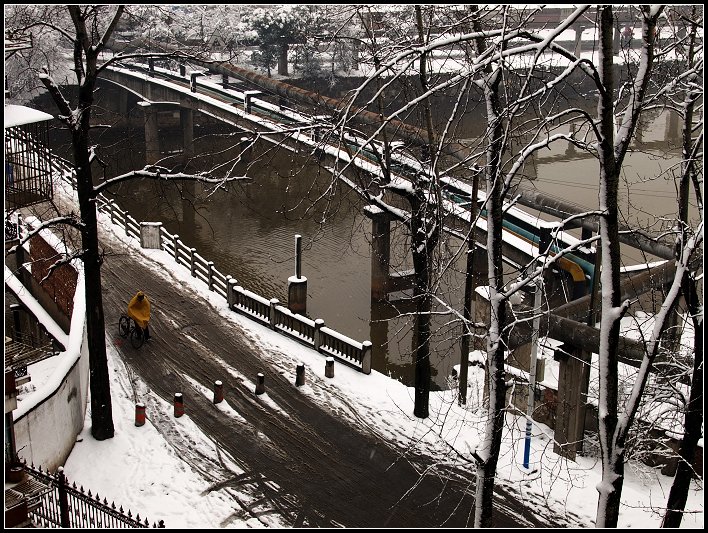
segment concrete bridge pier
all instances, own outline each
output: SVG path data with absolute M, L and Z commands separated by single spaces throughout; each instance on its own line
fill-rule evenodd
M 182 160 L 183 172 L 188 173 L 190 163 L 194 156 L 195 151 L 194 144 L 194 110 L 183 100 L 180 105 L 180 126 L 183 133 L 183 139 Z M 196 183 L 194 180 L 189 180 L 182 183 L 182 216 L 184 225 L 193 227 L 195 223 L 195 212 L 194 203 L 196 195 L 195 191 Z
M 159 139 L 158 116 L 157 108 L 146 101 L 142 101 L 137 104 L 143 109 L 144 113 L 145 142 L 146 150 L 145 154 L 146 164 L 150 165 L 158 162 L 160 158 L 160 146 Z
M 582 49 L 582 34 L 585 29 L 585 26 L 577 26 L 574 28 L 576 33 L 575 40 L 575 45 L 574 52 L 577 57 L 579 57 L 581 53 Z
M 666 120 L 665 141 L 670 141 L 676 139 L 679 135 L 679 115 L 675 112 L 671 110 L 668 110 Z
M 389 215 L 379 208 L 375 206 L 367 206 L 364 210 L 365 214 L 372 220 L 372 239 L 371 262 L 371 296 L 373 302 L 380 302 L 385 301 L 388 291 L 388 286 L 390 263 L 390 227 L 391 223 Z

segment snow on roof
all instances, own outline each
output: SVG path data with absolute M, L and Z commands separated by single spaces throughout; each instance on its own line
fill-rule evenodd
M 4 106 L 4 128 L 6 129 L 12 127 L 51 120 L 53 116 L 47 113 L 24 106 L 18 105 L 8 104 Z

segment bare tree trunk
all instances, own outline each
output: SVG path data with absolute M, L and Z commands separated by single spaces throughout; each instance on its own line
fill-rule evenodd
M 601 139 L 599 145 L 600 169 L 600 227 L 602 260 L 601 281 L 602 289 L 601 334 L 599 355 L 600 367 L 600 402 L 598 416 L 603 478 L 598 487 L 599 496 L 596 527 L 617 527 L 624 469 L 624 452 L 615 448 L 615 434 L 618 416 L 618 350 L 621 314 L 620 305 L 620 255 L 618 235 L 618 208 L 617 203 L 619 180 L 614 150 L 614 122 L 613 101 L 614 87 L 612 42 L 613 32 L 613 15 L 611 6 L 599 7 L 600 12 L 601 66 L 600 74 L 604 90 L 600 96 L 598 114 Z
M 288 55 L 289 47 L 288 43 L 282 43 L 279 48 L 278 67 L 278 74 L 280 75 L 289 76 L 288 67 Z
M 685 430 L 679 451 L 680 457 L 672 486 L 667 501 L 667 510 L 660 526 L 667 528 L 678 528 L 681 524 L 691 482 L 695 475 L 695 471 L 693 467 L 698 441 L 702 436 L 703 414 L 703 343 L 702 322 L 698 318 L 700 302 L 696 288 L 695 281 L 686 274 L 683 281 L 683 292 L 688 304 L 688 312 L 693 317 L 694 333 L 694 361 L 689 400 L 686 408 L 684 424 Z
M 503 337 L 503 330 L 506 319 L 506 301 L 499 296 L 504 283 L 502 252 L 503 182 L 501 175 L 500 161 L 503 150 L 503 127 L 500 114 L 499 87 L 501 80 L 501 74 L 497 69 L 487 77 L 484 92 L 486 102 L 488 127 L 487 132 L 486 167 L 485 171 L 487 192 L 487 210 L 488 216 L 487 243 L 490 296 L 490 322 L 487 343 L 487 382 L 489 397 L 485 435 L 481 447 L 477 452 L 477 474 L 475 502 L 474 527 L 493 527 L 493 497 L 496 471 L 501 445 L 506 391 L 504 376 L 505 344 Z
M 691 482 L 695 473 L 693 467 L 698 441 L 702 437 L 703 415 L 703 346 L 702 321 L 700 310 L 701 305 L 695 281 L 687 271 L 682 278 L 682 292 L 687 305 L 687 311 L 693 322 L 694 332 L 694 361 L 689 398 L 685 413 L 684 426 L 685 430 L 679 451 L 680 458 L 667 501 L 667 509 L 662 522 L 662 527 L 680 528 Z M 696 101 L 701 95 L 694 91 L 689 91 L 685 99 L 683 132 L 682 137 L 682 153 L 684 170 L 682 174 L 679 190 L 679 220 L 682 225 L 679 240 L 679 249 L 683 246 L 688 238 L 688 212 L 690 183 L 695 179 L 693 129 L 693 114 Z M 689 69 L 694 67 L 694 50 L 697 25 L 693 22 L 691 29 L 688 63 Z M 692 10 L 692 20 L 695 21 L 696 11 L 695 5 Z

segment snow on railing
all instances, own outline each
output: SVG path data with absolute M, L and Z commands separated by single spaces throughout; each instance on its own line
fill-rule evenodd
M 180 240 L 178 234 L 171 234 L 160 226 L 160 249 L 170 254 L 178 264 L 189 268 L 192 276 L 207 284 L 208 288 L 226 299 L 230 308 L 256 321 L 311 347 L 317 351 L 335 357 L 345 363 L 356 367 L 366 374 L 370 374 L 372 345 L 370 341 L 358 342 L 332 329 L 325 327 L 322 319 L 313 320 L 283 307 L 277 299 L 268 299 L 237 285 L 236 279 L 229 275 L 225 275 L 215 269 L 212 262 L 208 261 L 197 253 L 195 248 L 190 248 Z M 96 200 L 97 212 L 109 215 L 111 223 L 121 226 L 127 237 L 134 238 L 140 242 L 141 232 L 141 223 L 135 220 L 126 210 L 122 210 L 114 201 L 99 193 Z M 57 157 L 52 159 L 52 165 L 60 177 L 75 189 L 76 185 L 76 178 L 70 163 L 62 158 Z

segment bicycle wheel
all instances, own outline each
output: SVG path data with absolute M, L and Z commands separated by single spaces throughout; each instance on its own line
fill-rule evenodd
M 126 338 L 130 332 L 130 319 L 125 315 L 121 315 L 119 322 L 119 335 L 124 338 Z
M 138 326 L 134 326 L 130 334 L 130 341 L 133 347 L 137 349 L 143 345 L 144 341 L 144 336 L 142 330 Z

